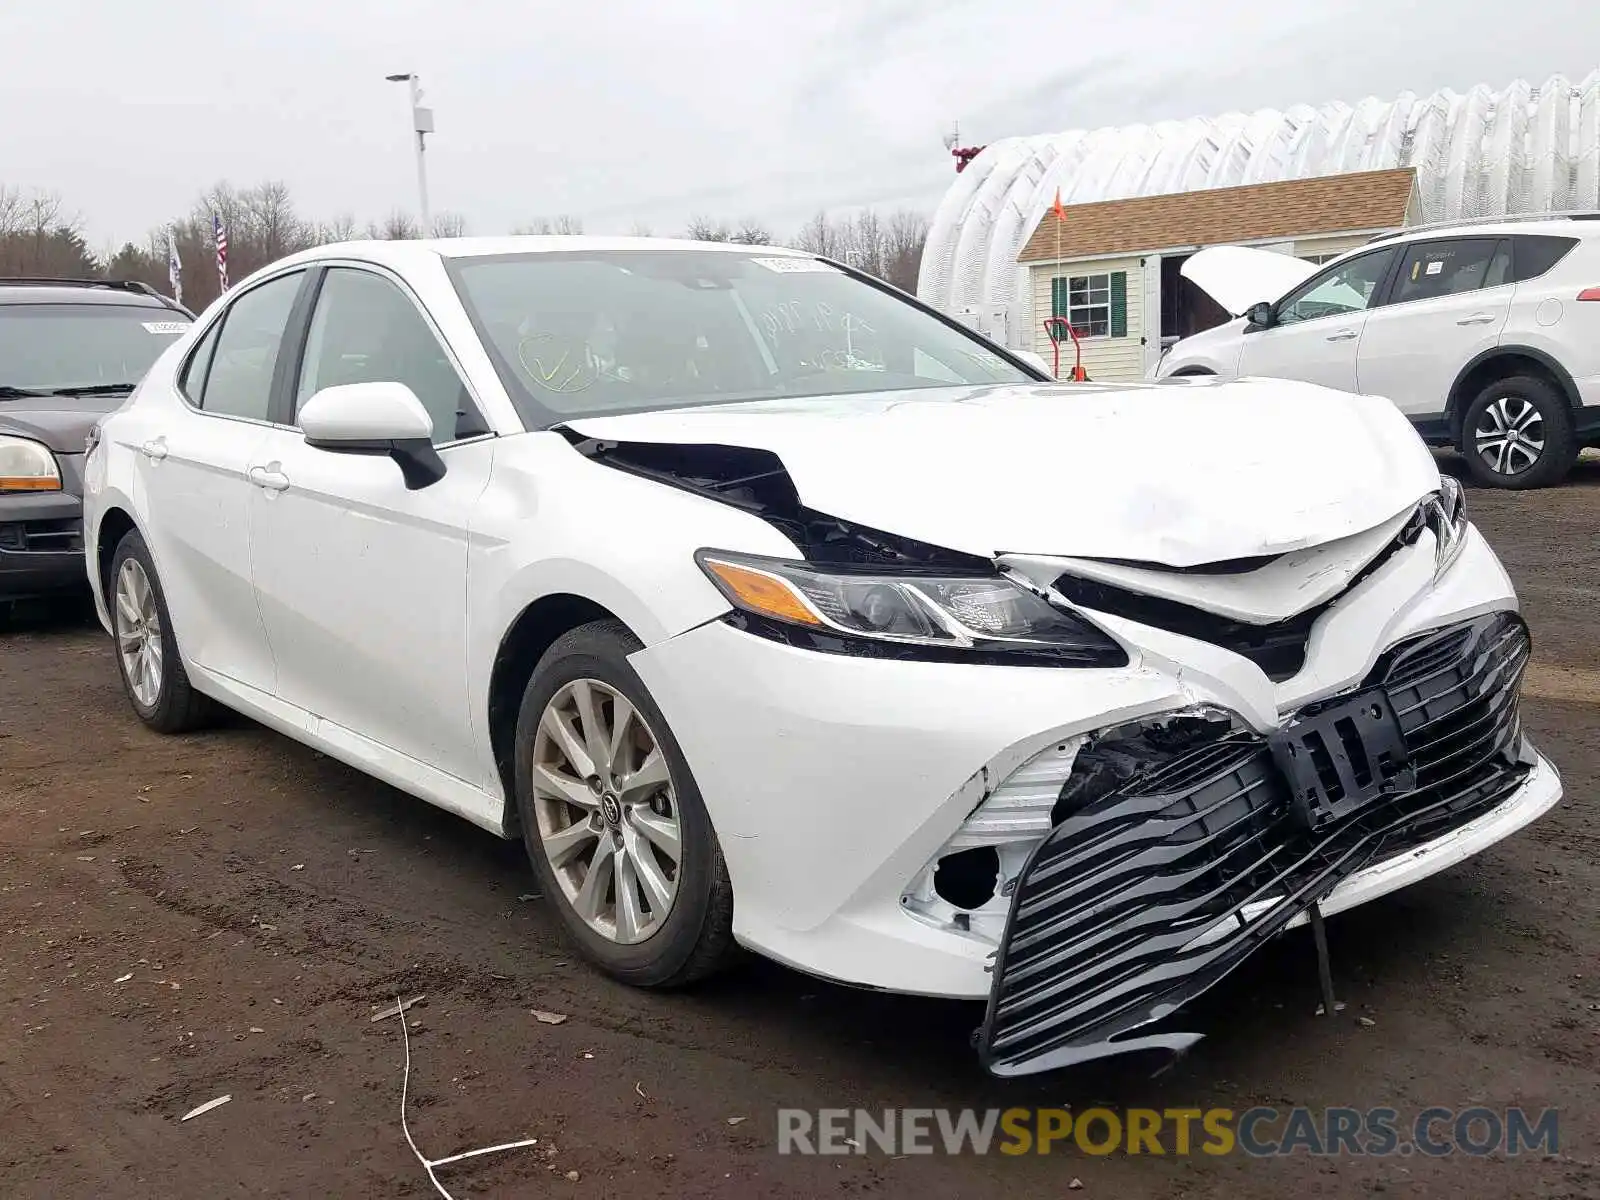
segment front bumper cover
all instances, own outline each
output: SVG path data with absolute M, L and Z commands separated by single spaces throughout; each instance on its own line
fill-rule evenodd
M 1205 991 L 1352 876 L 1458 830 L 1508 801 L 1528 780 L 1537 760 L 1521 734 L 1517 697 L 1531 647 L 1525 624 L 1515 613 L 1499 612 L 1408 639 L 1383 656 L 1362 686 L 1383 689 L 1401 728 L 1414 787 L 1373 797 L 1354 811 L 1307 820 L 1305 796 L 1295 796 L 1265 736 L 1237 731 L 1200 745 L 1060 821 L 1033 853 L 1017 880 L 1005 933 L 997 953 L 985 1020 L 975 1039 L 984 1065 L 995 1075 L 1026 1075 L 1141 1048 L 1186 1048 L 1199 1034 L 1147 1030 Z M 1328 763 L 1325 782 L 1337 790 L 1339 772 Z

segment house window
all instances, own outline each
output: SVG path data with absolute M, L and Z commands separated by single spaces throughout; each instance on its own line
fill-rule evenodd
M 1303 261 L 1313 264 L 1320 264 L 1330 261 L 1335 258 L 1339 257 L 1342 252 L 1335 252 L 1333 253 L 1315 254 L 1303 255 L 1299 256 Z
M 1126 272 L 1103 273 L 1052 278 L 1052 317 L 1065 319 L 1079 338 L 1127 336 Z

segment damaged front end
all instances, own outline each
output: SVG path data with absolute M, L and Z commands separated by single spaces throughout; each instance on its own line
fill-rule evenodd
M 1537 759 L 1520 731 L 1518 694 L 1531 643 L 1520 616 L 1502 611 L 1414 637 L 1389 650 L 1357 691 L 1308 706 L 1265 737 L 1220 710 L 1198 710 L 1121 725 L 1050 747 L 997 787 L 902 898 L 908 913 L 995 943 L 992 990 L 976 1046 L 987 1068 L 996 1075 L 1024 1075 L 1140 1049 L 1182 1050 L 1200 1039 L 1197 1033 L 1151 1028 L 1216 982 L 1358 872 L 1450 833 L 1502 804 L 1524 783 Z

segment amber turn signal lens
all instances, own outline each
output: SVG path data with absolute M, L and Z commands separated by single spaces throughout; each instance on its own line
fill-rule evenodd
M 713 574 L 724 590 L 734 602 L 747 610 L 785 621 L 814 626 L 823 626 L 822 622 L 789 583 L 769 574 L 709 557 L 704 559 L 704 567 Z

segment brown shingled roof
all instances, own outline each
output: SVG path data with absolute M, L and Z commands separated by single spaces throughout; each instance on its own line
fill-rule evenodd
M 1133 198 L 1067 206 L 1057 242 L 1057 217 L 1048 209 L 1018 257 L 1020 263 L 1282 238 L 1308 237 L 1403 226 L 1415 181 L 1412 168 L 1399 168 Z

